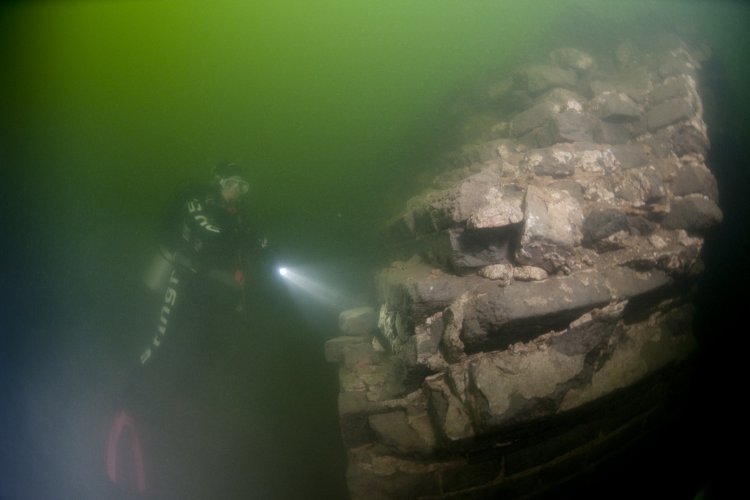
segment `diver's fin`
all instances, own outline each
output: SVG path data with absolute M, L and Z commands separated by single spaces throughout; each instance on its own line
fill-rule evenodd
M 138 492 L 142 494 L 145 492 L 145 478 L 142 449 L 140 441 L 134 425 L 134 419 L 121 409 L 114 420 L 108 436 L 107 449 L 107 474 L 110 480 L 115 484 L 120 484 L 122 480 L 118 475 L 118 468 L 117 464 L 118 454 L 118 446 L 124 431 L 130 436 L 131 454 L 133 461 L 133 469 Z

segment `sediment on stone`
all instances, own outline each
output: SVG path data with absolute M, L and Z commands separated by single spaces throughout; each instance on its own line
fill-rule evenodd
M 609 56 L 597 49 L 597 58 L 579 47 L 557 47 L 544 61 L 531 61 L 480 90 L 457 106 L 455 131 L 464 142 L 453 151 L 442 151 L 444 168 L 429 187 L 411 197 L 383 231 L 395 260 L 375 277 L 378 305 L 341 315 L 341 336 L 326 343 L 326 359 L 341 364 L 339 408 L 344 445 L 350 450 L 348 480 L 352 498 L 482 498 L 493 495 L 526 495 L 565 479 L 651 431 L 656 415 L 670 415 L 697 346 L 692 330 L 695 289 L 702 268 L 701 253 L 705 238 L 723 219 L 716 182 L 707 161 L 709 144 L 697 74 L 701 61 L 679 37 L 658 36 L 648 51 L 629 41 L 613 43 Z

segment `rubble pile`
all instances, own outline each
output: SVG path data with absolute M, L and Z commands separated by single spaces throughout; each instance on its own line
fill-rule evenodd
M 447 168 L 429 189 L 407 201 L 405 211 L 388 224 L 388 238 L 395 243 L 400 258 L 377 275 L 379 307 L 346 311 L 341 318 L 342 335 L 326 343 L 326 359 L 341 364 L 339 408 L 343 441 L 349 452 L 348 484 L 353 498 L 485 498 L 489 495 L 526 493 L 557 483 L 636 438 L 665 407 L 694 351 L 692 290 L 701 269 L 700 253 L 706 231 L 721 221 L 716 181 L 705 162 L 709 144 L 697 82 L 701 54 L 676 37 L 664 36 L 643 49 L 630 42 L 619 43 L 608 57 L 594 56 L 576 48 L 557 48 L 546 61 L 529 65 L 486 87 L 482 103 L 497 119 L 472 135 L 476 141 L 446 155 Z M 467 114 L 465 130 L 477 131 Z

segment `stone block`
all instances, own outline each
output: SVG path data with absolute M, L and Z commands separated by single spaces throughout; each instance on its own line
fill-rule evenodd
M 519 137 L 518 138 L 518 142 L 530 148 L 541 148 L 551 146 L 557 144 L 558 142 L 554 129 L 550 122 L 548 122 L 543 126 L 535 129 Z
M 442 312 L 439 312 L 414 327 L 414 334 L 396 348 L 396 354 L 407 371 L 406 378 L 411 378 L 410 373 L 415 373 L 423 378 L 427 374 L 445 370 L 448 365 L 441 351 L 441 344 L 444 325 Z
M 412 261 L 395 263 L 381 272 L 376 279 L 379 298 L 388 310 L 400 312 L 412 325 L 422 322 L 428 317 L 446 308 L 465 292 L 475 288 L 485 281 L 480 277 L 471 275 L 459 277 L 440 272 L 422 262 L 413 260 Z
M 530 132 L 545 125 L 551 120 L 552 116 L 556 113 L 554 104 L 547 102 L 541 102 L 517 114 L 511 121 L 511 129 L 514 137 L 521 137 Z
M 567 111 L 580 112 L 584 109 L 582 104 L 586 100 L 576 93 L 569 90 L 556 88 L 539 97 L 535 100 L 533 105 L 515 115 L 511 121 L 511 128 L 512 136 L 517 138 L 539 129 L 550 129 L 549 125 L 551 120 L 558 114 Z
M 343 311 L 339 314 L 339 329 L 344 335 L 351 336 L 366 336 L 372 334 L 373 331 L 377 329 L 377 315 L 373 307 L 360 307 L 358 308 L 350 309 Z
M 669 139 L 671 142 L 674 154 L 678 157 L 683 157 L 687 155 L 697 155 L 702 157 L 706 157 L 710 144 L 707 132 L 703 123 L 695 120 L 677 123 L 670 131 Z
M 616 145 L 611 148 L 612 154 L 616 157 L 619 166 L 623 169 L 646 166 L 650 163 L 650 158 L 646 146 L 639 143 L 631 143 L 629 144 L 624 144 Z
M 631 128 L 627 124 L 619 123 L 613 123 L 600 121 L 593 131 L 593 138 L 595 142 L 603 144 L 624 144 L 632 140 L 635 136 Z
M 522 207 L 525 190 L 521 187 L 515 184 L 504 184 L 500 187 L 491 186 L 484 194 L 484 203 L 480 204 L 467 219 L 467 227 L 471 229 L 481 229 L 500 228 L 519 223 L 523 220 L 523 211 Z
M 677 277 L 688 274 L 698 258 L 703 242 L 701 238 L 688 237 L 684 230 L 668 230 L 658 229 L 652 231 L 650 235 L 633 234 L 623 239 L 622 248 L 611 252 L 611 259 L 625 266 L 642 271 L 647 271 L 658 269 L 673 277 Z M 632 233 L 632 219 L 628 218 Z
M 368 400 L 364 391 L 339 392 L 338 401 L 339 423 L 343 443 L 347 447 L 359 446 L 374 441 L 375 437 L 368 424 L 368 419 L 370 415 L 380 411 L 386 411 L 382 406 L 377 403 Z
M 506 348 L 514 342 L 526 341 L 553 329 L 563 329 L 575 318 L 584 312 L 608 303 L 611 296 L 605 277 L 596 272 L 582 272 L 563 277 L 552 277 L 543 281 L 523 282 L 516 281 L 510 286 L 503 288 L 495 287 L 477 290 L 470 298 L 462 303 L 461 339 L 467 352 L 474 352 Z
M 622 266 L 617 265 L 599 270 L 610 292 L 610 296 L 611 300 L 621 300 L 632 299 L 655 291 L 666 287 L 674 283 L 668 274 L 660 270 L 656 270 L 642 271 Z
M 697 64 L 693 61 L 686 59 L 683 54 L 678 54 L 674 53 L 662 57 L 661 63 L 659 67 L 659 75 L 663 77 L 676 76 L 683 77 L 681 76 L 688 75 L 695 78 L 696 72 Z
M 538 95 L 550 89 L 558 87 L 565 88 L 570 88 L 574 87 L 577 81 L 577 77 L 574 71 L 556 66 L 542 64 L 529 66 L 518 71 L 514 74 L 515 83 L 519 88 L 527 90 L 531 95 Z
M 616 158 L 610 148 L 602 148 L 587 142 L 578 142 L 574 143 L 563 143 L 548 147 L 533 149 L 526 152 L 520 163 L 521 168 L 526 172 L 532 173 L 538 176 L 548 176 L 560 179 L 575 175 L 577 171 L 596 173 L 610 172 L 616 169 L 618 164 Z M 546 186 L 547 189 L 561 189 L 571 194 L 569 187 L 574 186 L 576 181 L 572 180 L 568 183 L 568 188 L 562 188 L 564 184 L 560 181 Z M 576 188 L 580 193 L 580 184 Z M 578 200 L 580 196 L 573 195 Z
M 344 348 L 349 345 L 367 342 L 371 339 L 367 337 L 359 336 L 340 336 L 327 340 L 324 345 L 324 352 L 326 361 L 333 363 L 342 363 L 344 360 Z
M 413 235 L 429 234 L 447 229 L 459 228 L 467 225 L 467 220 L 470 228 L 481 229 L 500 227 L 520 221 L 523 192 L 522 188 L 503 179 L 500 171 L 493 167 L 486 167 L 480 171 L 469 175 L 456 182 L 452 188 L 436 191 L 429 191 L 408 201 L 406 214 L 402 217 Z
M 427 402 L 423 391 L 417 390 L 400 398 L 372 401 L 365 391 L 344 391 L 339 394 L 338 407 L 342 436 L 347 447 L 352 447 L 374 442 L 377 436 L 371 424 L 371 417 L 382 414 L 400 412 L 406 415 L 409 425 L 431 449 L 434 445 L 434 433 L 426 412 Z
M 429 406 L 436 423 L 436 430 L 441 438 L 448 443 L 460 442 L 475 435 L 474 426 L 467 410 L 460 399 L 449 386 L 444 373 L 425 378 L 425 389 L 428 395 Z
M 682 329 L 668 326 L 672 320 L 673 314 L 658 311 L 641 322 L 626 324 L 621 320 L 625 302 L 584 314 L 563 331 L 547 334 L 531 342 L 514 344 L 510 349 L 471 356 L 452 368 L 451 377 L 462 377 L 469 381 L 466 391 L 464 411 L 470 415 L 478 436 L 498 431 L 509 425 L 515 425 L 575 408 L 630 385 L 689 355 L 695 348 L 695 339 Z M 437 376 L 427 381 L 428 386 L 437 395 L 451 394 L 446 383 Z M 434 406 L 446 408 L 447 403 L 438 399 Z
M 348 392 L 363 391 L 369 401 L 380 401 L 391 399 L 404 390 L 398 374 L 393 368 L 393 359 L 384 353 L 376 351 L 371 343 L 358 343 L 348 345 L 343 348 L 344 361 L 339 371 L 339 382 L 343 391 Z
M 526 421 L 554 411 L 555 403 L 558 397 L 559 388 L 581 373 L 584 368 L 585 355 L 581 354 L 575 355 L 568 355 L 553 349 L 544 349 L 534 344 L 524 346 L 525 352 L 505 352 L 480 357 L 470 365 L 471 395 L 470 400 L 474 403 L 472 408 L 479 425 L 480 432 L 488 432 L 506 424 Z
M 510 284 L 514 275 L 513 266 L 509 264 L 493 264 L 485 267 L 479 270 L 479 275 L 488 279 L 495 281 L 497 281 L 500 286 L 506 286 Z
M 521 164 L 522 168 L 532 172 L 537 175 L 548 176 L 559 178 L 570 176 L 575 173 L 575 156 L 572 152 L 561 147 L 550 147 L 548 148 L 534 149 L 527 152 L 523 159 Z
M 566 110 L 552 116 L 550 121 L 551 133 L 553 143 L 566 142 L 593 142 L 594 130 L 598 127 L 599 120 L 595 117 L 586 113 L 573 110 Z
M 649 95 L 649 103 L 653 106 L 670 99 L 677 98 L 688 99 L 691 95 L 691 91 L 687 81 L 683 78 L 669 78 L 664 84 L 654 88 Z
M 634 168 L 618 173 L 613 176 L 615 183 L 615 195 L 620 199 L 627 202 L 634 207 L 643 207 L 647 205 L 658 204 L 664 203 L 667 195 L 667 189 L 658 171 L 652 166 L 638 168 Z
M 513 279 L 520 281 L 539 281 L 547 279 L 550 275 L 543 269 L 538 267 L 532 266 L 518 266 L 513 268 Z
M 687 120 L 693 117 L 695 111 L 690 101 L 682 98 L 673 98 L 665 101 L 648 110 L 646 117 L 647 124 L 649 131 L 654 131 L 682 120 Z
M 466 352 L 470 353 L 507 348 L 512 343 L 530 340 L 548 331 L 565 329 L 571 321 L 586 312 L 605 305 L 611 301 L 632 298 L 665 287 L 672 282 L 669 276 L 661 270 L 642 272 L 616 265 L 608 268 L 580 271 L 567 276 L 555 276 L 542 281 L 526 282 L 515 281 L 512 285 L 505 287 L 487 285 L 477 288 L 467 296 L 459 299 L 451 306 L 460 309 L 461 324 L 460 337 Z
M 613 208 L 595 209 L 586 216 L 583 226 L 584 243 L 585 242 L 590 244 L 607 237 L 619 231 L 627 230 L 629 226 L 627 216 L 619 210 Z
M 529 186 L 526 195 L 524 221 L 519 247 L 516 253 L 517 260 L 522 264 L 540 267 L 549 272 L 555 271 L 565 266 L 565 259 L 570 255 L 573 248 L 581 243 L 582 237 L 583 214 L 579 202 L 565 191 Z
M 602 397 L 615 391 L 632 385 L 649 375 L 654 374 L 668 365 L 685 359 L 696 349 L 697 343 L 690 331 L 674 331 L 668 327 L 673 313 L 657 311 L 644 321 L 636 323 L 623 325 L 623 333 L 611 347 L 611 352 L 592 374 L 589 382 L 582 386 L 570 389 L 560 403 L 560 409 L 566 411 Z
M 417 498 L 440 494 L 439 473 L 446 465 L 438 462 L 434 463 L 424 463 L 420 461 L 407 459 L 377 452 L 372 446 L 364 446 L 350 450 L 348 456 L 347 483 L 352 500 L 391 500 L 399 498 Z
M 377 437 L 378 442 L 402 455 L 415 454 L 428 454 L 434 450 L 435 440 L 427 415 L 411 416 L 400 410 L 391 412 L 376 414 L 369 417 L 369 425 Z
M 719 224 L 723 220 L 723 215 L 719 207 L 712 201 L 708 198 L 702 195 L 689 195 L 682 197 L 675 197 L 671 203 L 669 212 L 662 222 L 662 227 L 669 229 L 683 229 L 693 232 L 703 232 Z
M 631 122 L 638 120 L 643 113 L 643 109 L 632 99 L 626 94 L 622 92 L 618 92 L 604 91 L 593 98 L 589 103 L 589 107 L 593 115 L 604 121 L 616 123 Z
M 704 164 L 693 161 L 681 165 L 672 183 L 672 191 L 675 196 L 684 196 L 692 194 L 701 194 L 706 196 L 714 202 L 718 201 L 718 189 L 716 180 L 712 173 Z

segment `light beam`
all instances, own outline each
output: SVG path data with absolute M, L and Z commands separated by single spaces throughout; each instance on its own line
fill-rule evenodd
M 334 307 L 341 307 L 345 305 L 346 297 L 333 288 L 287 267 L 282 267 L 277 268 L 279 273 L 287 284 L 304 293 L 311 298 L 319 302 Z

